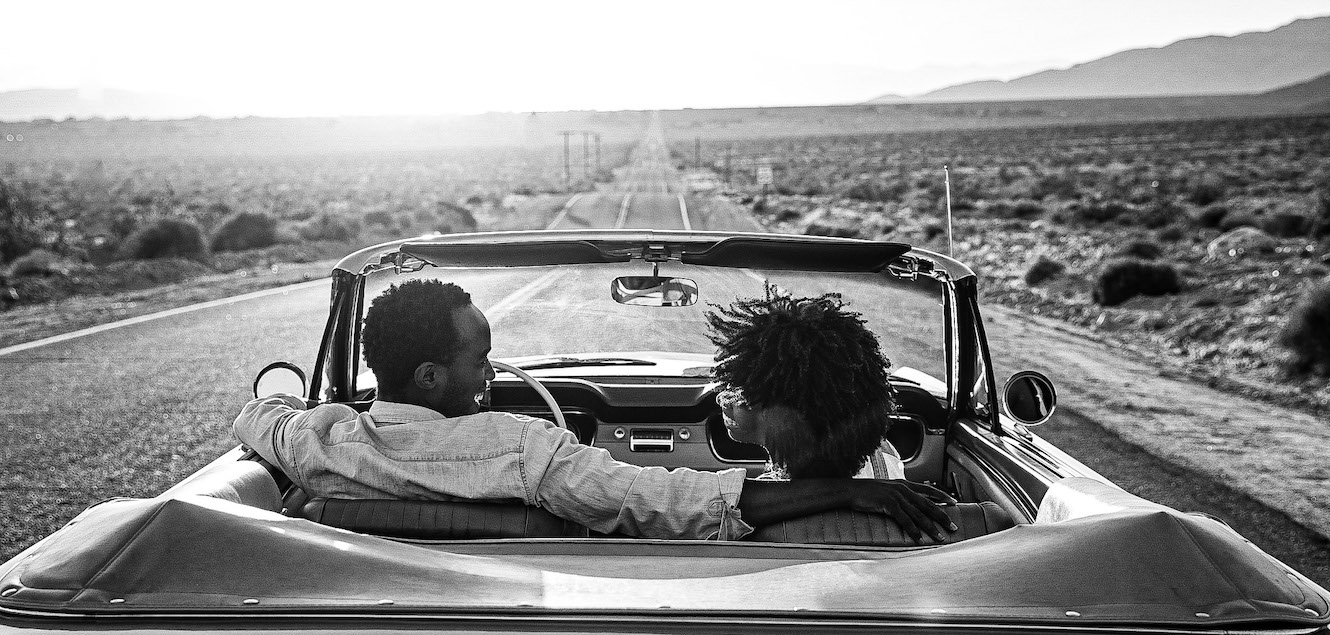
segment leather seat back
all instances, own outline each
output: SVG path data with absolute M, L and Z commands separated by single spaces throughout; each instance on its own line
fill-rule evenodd
M 884 515 L 846 510 L 830 511 L 760 527 L 745 540 L 791 543 L 902 547 L 940 544 L 926 536 L 918 544 L 906 534 L 894 520 Z M 941 508 L 959 528 L 956 532 L 947 533 L 947 544 L 985 535 L 1016 526 L 1011 516 L 995 503 L 985 501 L 978 503 L 961 503 Z
M 363 533 L 394 537 L 441 540 L 499 538 L 587 537 L 589 531 L 580 525 L 560 518 L 543 509 L 518 503 L 497 503 L 371 499 L 357 500 L 313 498 L 301 507 L 301 516 L 317 523 Z

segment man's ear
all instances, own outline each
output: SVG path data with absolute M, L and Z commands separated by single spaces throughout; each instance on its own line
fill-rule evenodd
M 443 366 L 431 361 L 421 363 L 417 366 L 413 374 L 413 383 L 418 387 L 424 390 L 431 390 L 446 383 L 447 379 L 446 369 Z

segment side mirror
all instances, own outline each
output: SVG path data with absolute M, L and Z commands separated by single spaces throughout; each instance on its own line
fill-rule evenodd
M 1055 410 L 1057 398 L 1055 389 L 1050 379 L 1042 374 L 1034 371 L 1023 371 L 1014 374 L 1005 384 L 1003 390 L 1003 404 L 1008 415 L 1021 424 L 1027 426 L 1036 426 L 1047 422 Z
M 664 307 L 689 306 L 696 304 L 699 294 L 696 282 L 686 278 L 673 278 L 657 276 L 623 276 L 613 280 L 611 284 L 611 295 L 616 302 L 627 305 Z
M 305 372 L 294 364 L 284 361 L 279 361 L 270 364 L 260 371 L 256 377 L 253 388 L 255 397 L 265 397 L 280 393 L 295 395 L 302 398 L 306 397 L 307 384 Z

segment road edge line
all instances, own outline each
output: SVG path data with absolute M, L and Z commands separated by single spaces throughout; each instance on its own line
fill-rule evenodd
M 557 225 L 565 219 L 574 204 L 582 197 L 583 193 L 578 192 L 568 199 L 559 213 L 544 230 L 552 230 Z
M 90 327 L 33 341 L 0 348 L 0 357 L 23 351 L 55 344 L 106 331 L 200 310 L 297 290 L 322 284 L 331 285 L 331 277 L 318 279 L 282 286 L 175 308 Z

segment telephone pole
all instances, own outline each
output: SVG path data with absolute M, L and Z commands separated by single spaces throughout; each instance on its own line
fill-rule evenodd
M 574 134 L 574 131 L 559 131 L 563 138 L 564 178 L 565 190 L 571 190 L 570 154 L 570 135 Z

